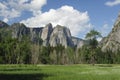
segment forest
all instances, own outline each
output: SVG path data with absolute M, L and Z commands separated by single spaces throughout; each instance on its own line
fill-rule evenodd
M 14 38 L 10 37 L 9 32 L 5 32 L 3 27 L 0 32 L 0 64 L 59 64 L 63 65 L 68 64 L 103 64 L 113 64 L 120 63 L 120 58 L 119 50 L 117 53 L 113 53 L 113 52 L 108 50 L 107 52 L 102 52 L 101 47 L 99 44 L 99 42 L 97 40 L 98 37 L 101 37 L 101 35 L 98 31 L 94 30 L 92 30 L 88 33 L 86 34 L 86 38 L 89 42 L 89 43 L 85 45 L 78 49 L 75 47 L 68 47 L 66 48 L 60 44 L 59 44 L 55 47 L 49 46 L 51 45 L 45 46 L 42 45 L 42 40 L 40 39 L 38 39 L 37 43 L 34 43 L 30 41 L 29 37 L 25 36 L 22 36 L 21 40 L 17 39 L 19 38 Z

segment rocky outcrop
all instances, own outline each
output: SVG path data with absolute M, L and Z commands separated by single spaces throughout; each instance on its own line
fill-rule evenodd
M 20 39 L 24 36 L 28 36 L 30 33 L 30 29 L 25 26 L 24 24 L 20 23 L 13 23 L 15 24 L 11 25 L 12 34 L 12 38 L 19 38 Z
M 76 37 L 72 37 L 72 40 L 75 47 L 77 47 L 79 43 L 82 39 Z
M 47 46 L 49 44 L 50 36 L 53 30 L 52 24 L 50 23 L 48 24 L 42 29 L 41 38 L 43 41 L 43 46 Z
M 39 28 L 30 28 L 30 38 L 32 42 L 38 44 L 39 43 L 39 39 L 40 39 L 43 27 Z
M 18 38 L 20 41 L 22 38 L 25 39 L 25 37 L 29 37 L 27 38 L 31 40 L 29 41 L 32 41 L 34 43 L 38 43 L 40 38 L 41 38 L 42 29 L 44 28 L 40 27 L 42 28 L 31 28 L 27 27 L 22 23 L 14 23 L 14 24 L 10 26 L 10 30 L 12 31 L 11 35 L 12 33 L 12 38 Z
M 88 41 L 83 40 L 81 39 L 78 44 L 77 47 L 77 49 L 81 48 L 85 45 L 88 45 L 89 44 Z
M 0 21 L 0 28 L 8 27 L 10 26 L 6 23 L 2 21 Z
M 68 46 L 72 46 L 70 47 L 74 46 L 72 41 L 71 34 L 68 28 L 67 28 L 63 26 L 57 25 L 53 30 L 53 32 L 51 34 L 49 43 L 51 47 L 52 45 L 54 47 L 60 44 L 63 46 L 67 47 Z
M 0 27 L 5 27 L 5 31 L 4 29 L 3 31 L 4 28 L 1 28 L 0 30 L 5 32 L 9 32 L 8 34 L 13 38 L 18 38 L 19 40 L 26 39 L 30 39 L 31 42 L 35 44 L 40 44 L 40 40 L 41 41 L 43 46 L 47 46 L 49 45 L 54 47 L 61 44 L 63 46 L 66 48 L 69 46 L 69 47 L 73 47 L 82 48 L 80 47 L 84 45 L 84 40 L 74 37 L 71 36 L 71 34 L 70 30 L 66 27 L 58 25 L 57 26 L 53 28 L 52 24 L 50 23 L 45 26 L 46 27 L 35 28 L 31 28 L 27 27 L 22 23 L 16 23 L 12 24 L 9 28 L 8 26 L 10 26 L 5 23 L 1 21 L 0 22 Z
M 109 35 L 105 38 L 104 39 L 103 41 L 102 39 L 102 45 L 103 43 L 102 47 L 102 51 L 106 52 L 107 51 L 118 52 L 116 51 L 120 50 L 120 13 L 116 21 L 112 30 Z

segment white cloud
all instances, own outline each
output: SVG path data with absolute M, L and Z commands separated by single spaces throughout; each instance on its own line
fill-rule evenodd
M 0 9 L 6 9 L 7 8 L 6 5 L 5 5 L 1 3 L 0 4 Z
M 50 21 L 54 26 L 58 24 L 65 26 L 66 26 L 71 29 L 72 35 L 78 36 L 76 35 L 86 34 L 87 30 L 88 32 L 90 28 L 91 29 L 90 19 L 88 14 L 86 10 L 86 12 L 81 12 L 77 10 L 70 6 L 62 6 L 61 8 L 55 9 L 50 9 L 49 11 L 42 13 L 42 11 L 41 10 L 44 5 L 47 4 L 47 0 L 9 0 L 3 1 L 5 0 L 1 1 L 0 2 L 0 17 L 3 17 L 3 19 L 6 23 L 7 22 L 11 19 L 19 17 L 21 17 L 21 16 L 24 11 L 28 11 L 33 14 L 31 17 L 25 20 L 21 21 L 22 22 L 26 24 L 28 26 L 32 26 L 30 27 L 36 26 L 36 27 L 40 26 L 44 26 L 44 25 L 49 23 Z
M 20 17 L 23 11 L 29 11 L 33 13 L 33 15 L 34 15 L 41 12 L 42 5 L 43 7 L 47 2 L 47 0 L 10 0 L 4 1 L 4 0 L 0 2 L 0 16 L 6 18 L 10 19 L 13 18 Z
M 3 19 L 4 22 L 8 22 L 9 20 L 6 18 Z
M 120 0 L 116 0 L 112 1 L 109 1 L 105 3 L 105 5 L 109 6 L 113 7 L 111 6 L 119 5 L 120 4 Z
M 36 10 L 40 10 L 42 6 L 46 4 L 46 0 L 32 0 L 30 4 L 28 5 L 34 10 L 32 11 Z
M 40 26 L 44 26 L 44 25 L 49 23 L 50 21 L 54 26 L 58 24 L 61 25 L 68 27 L 71 31 L 72 35 L 76 36 L 80 35 L 80 32 L 83 32 L 84 33 L 90 29 L 91 29 L 92 26 L 91 25 L 89 21 L 90 20 L 87 12 L 80 12 L 72 7 L 70 6 L 65 5 L 67 6 L 62 6 L 62 7 L 55 10 L 56 9 L 51 9 L 47 12 L 41 13 L 42 14 L 37 14 L 36 16 L 29 18 L 26 20 L 21 21 L 21 22 L 26 24 L 28 26 L 33 27 L 37 26 L 36 27 Z

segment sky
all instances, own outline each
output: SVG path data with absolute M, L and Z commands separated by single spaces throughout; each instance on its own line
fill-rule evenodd
M 110 31 L 111 31 L 120 11 L 120 0 L 0 0 L 0 20 L 1 20 L 9 24 L 10 25 L 18 22 L 23 23 L 28 27 L 44 27 L 46 24 L 51 23 L 52 23 L 54 27 L 59 24 L 60 25 L 68 27 L 70 30 L 72 35 L 80 38 L 84 38 L 86 34 L 87 33 L 92 29 L 94 29 L 98 31 L 103 35 L 101 36 L 107 36 Z

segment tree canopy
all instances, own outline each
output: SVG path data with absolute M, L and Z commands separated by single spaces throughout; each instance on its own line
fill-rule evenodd
M 97 39 L 98 37 L 102 37 L 101 33 L 93 29 L 88 33 L 87 33 L 85 38 L 88 39 Z

